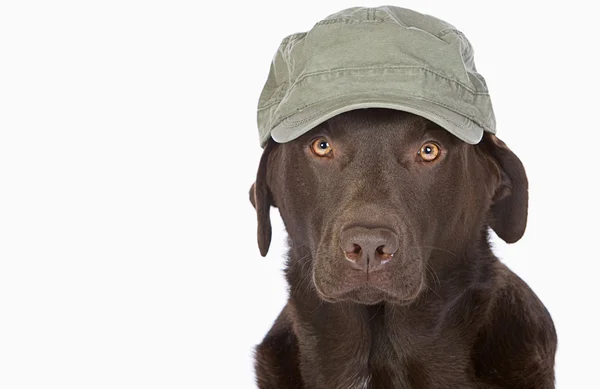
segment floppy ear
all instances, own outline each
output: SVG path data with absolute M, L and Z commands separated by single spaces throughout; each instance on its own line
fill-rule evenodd
M 257 223 L 258 221 L 257 232 L 258 244 L 260 252 L 263 257 L 267 255 L 271 240 L 271 236 L 272 232 L 270 218 L 270 208 L 273 203 L 271 194 L 267 182 L 267 166 L 270 152 L 273 146 L 270 140 L 266 145 L 260 160 L 255 183 L 251 186 L 249 195 L 250 201 L 255 209 L 257 214 Z
M 490 210 L 489 226 L 507 243 L 513 243 L 517 241 L 523 236 L 527 223 L 528 201 L 528 181 L 523 165 L 518 157 L 499 139 L 494 135 L 486 133 L 483 141 L 489 154 L 499 167 L 500 175 L 499 185 L 494 193 Z

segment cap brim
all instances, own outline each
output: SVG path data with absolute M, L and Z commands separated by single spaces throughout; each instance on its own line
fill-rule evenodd
M 386 108 L 409 112 L 423 117 L 437 124 L 468 144 L 476 144 L 480 142 L 483 136 L 484 129 L 468 118 L 462 115 L 435 103 L 417 98 L 398 95 L 385 96 L 380 93 L 376 95 L 366 92 L 363 93 L 341 96 L 314 104 L 299 110 L 287 117 L 271 130 L 271 136 L 277 143 L 286 143 L 301 136 L 325 121 L 339 114 L 353 110 L 365 108 Z

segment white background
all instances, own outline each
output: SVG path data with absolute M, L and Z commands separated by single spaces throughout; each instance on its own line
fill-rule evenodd
M 315 22 L 345 7 L 381 5 L 373 1 L 253 1 L 206 4 L 201 1 L 143 1 L 51 2 L 3 1 L 0 6 L 0 388 L 253 388 L 252 347 L 261 340 L 285 302 L 286 288 L 282 274 L 285 235 L 277 212 L 273 210 L 274 238 L 268 258 L 261 258 L 256 245 L 255 215 L 247 197 L 261 153 L 255 119 L 257 101 L 274 53 L 284 35 L 310 29 Z M 510 247 L 496 240 L 497 255 L 532 287 L 553 315 L 560 339 L 556 362 L 557 388 L 596 388 L 600 346 L 598 310 L 599 217 L 598 160 L 600 142 L 597 14 L 585 1 L 414 1 L 393 3 L 444 19 L 466 33 L 474 47 L 478 70 L 486 77 L 496 112 L 499 134 L 524 162 L 530 179 L 530 214 L 526 236 Z

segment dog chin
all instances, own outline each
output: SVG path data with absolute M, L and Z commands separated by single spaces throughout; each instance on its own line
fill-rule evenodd
M 361 304 L 370 305 L 378 304 L 386 301 L 386 294 L 382 291 L 372 287 L 367 286 L 356 289 L 347 293 L 345 300 L 350 301 Z
M 328 296 L 321 296 L 325 300 L 331 302 L 352 302 L 365 305 L 373 305 L 383 303 L 388 303 L 396 305 L 407 305 L 413 302 L 417 297 L 419 293 L 414 293 L 410 296 L 408 298 L 403 295 L 394 295 L 383 291 L 374 287 L 366 285 L 368 286 L 362 286 L 334 297 Z

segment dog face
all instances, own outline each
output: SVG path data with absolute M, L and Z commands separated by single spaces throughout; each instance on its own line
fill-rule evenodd
M 487 133 L 479 145 L 469 145 L 435 124 L 421 117 L 400 111 L 383 109 L 362 109 L 339 114 L 294 140 L 280 145 L 271 140 L 264 151 L 255 183 L 251 189 L 250 196 L 258 214 L 258 240 L 262 255 L 266 255 L 270 239 L 269 209 L 271 205 L 278 207 L 294 248 L 303 244 L 310 254 L 303 260 L 311 261 L 310 266 L 302 266 L 302 278 L 310 278 L 319 296 L 326 301 L 352 301 L 369 304 L 385 301 L 403 304 L 414 300 L 425 286 L 428 271 L 434 273 L 447 264 L 436 262 L 436 252 L 450 253 L 459 258 L 472 240 L 485 236 L 488 225 L 506 242 L 514 242 L 521 237 L 525 229 L 527 212 L 527 180 L 521 162 L 500 140 Z

